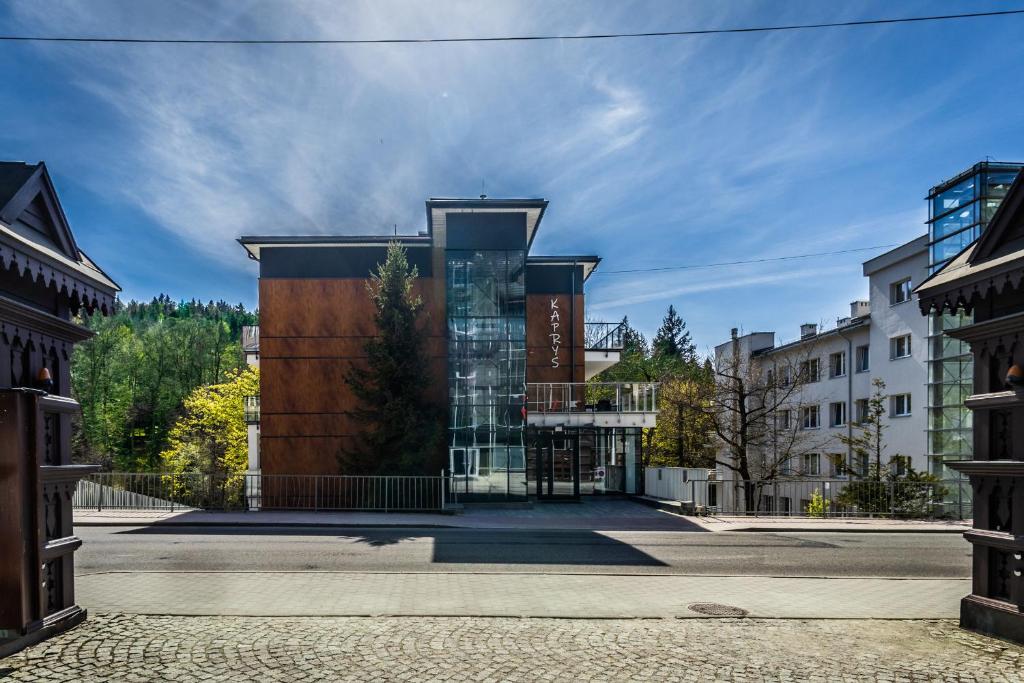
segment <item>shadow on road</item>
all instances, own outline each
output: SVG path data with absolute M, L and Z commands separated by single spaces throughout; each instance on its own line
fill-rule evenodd
M 432 547 L 432 562 L 440 564 L 513 564 L 536 565 L 625 566 L 669 566 L 663 562 L 627 543 L 593 531 L 581 530 L 555 531 L 385 528 L 375 529 L 368 528 L 345 530 L 335 528 L 295 527 L 232 527 L 153 525 L 119 531 L 117 535 L 244 536 L 311 536 L 324 537 L 324 542 L 358 543 L 377 548 L 392 546 L 408 541 L 430 540 Z

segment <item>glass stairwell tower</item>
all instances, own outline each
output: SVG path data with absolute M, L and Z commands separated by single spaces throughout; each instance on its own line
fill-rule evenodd
M 969 459 L 973 453 L 971 411 L 964 407 L 964 400 L 972 393 L 973 363 L 968 345 L 943 333 L 972 322 L 972 317 L 961 310 L 956 313 L 931 314 L 929 322 L 928 353 L 928 401 L 927 446 L 931 473 L 943 479 L 960 478 L 957 474 L 943 465 L 943 461 Z M 987 161 L 977 164 L 931 189 L 927 199 L 929 203 L 929 273 L 935 272 L 980 236 L 991 219 L 1014 179 L 1024 164 Z M 961 492 L 949 492 L 953 496 L 970 497 L 970 490 L 965 479 Z

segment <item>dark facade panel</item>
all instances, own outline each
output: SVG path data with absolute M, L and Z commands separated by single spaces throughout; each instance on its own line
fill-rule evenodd
M 367 278 L 386 257 L 387 246 L 348 246 L 344 247 L 264 247 L 261 251 L 260 278 Z M 431 249 L 422 247 L 406 248 L 409 264 L 417 267 L 419 277 L 432 277 Z
M 526 294 L 583 294 L 584 280 L 584 268 L 582 264 L 575 265 L 575 280 L 574 276 L 574 266 L 570 264 L 560 265 L 536 265 L 528 262 L 526 268 Z
M 448 213 L 446 218 L 447 232 L 447 249 L 517 250 L 526 248 L 526 213 L 510 212 L 495 213 L 490 211 L 479 213 Z

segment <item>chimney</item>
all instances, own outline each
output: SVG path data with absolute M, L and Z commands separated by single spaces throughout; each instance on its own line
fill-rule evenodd
M 731 328 L 731 339 L 735 340 L 738 336 L 738 328 L 733 327 L 735 328 Z
M 851 318 L 856 318 L 869 315 L 870 311 L 870 305 L 868 301 L 859 300 L 851 302 L 850 306 L 851 308 Z
M 807 323 L 800 326 L 800 335 L 801 339 L 806 339 L 806 338 L 815 336 L 817 333 L 817 324 L 813 323 Z

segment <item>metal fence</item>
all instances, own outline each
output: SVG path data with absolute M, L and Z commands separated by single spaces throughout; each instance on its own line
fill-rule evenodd
M 657 397 L 658 383 L 644 382 L 592 382 L 588 383 L 527 383 L 527 404 L 529 412 L 546 413 L 609 412 L 623 413 L 628 412 L 655 412 L 657 408 Z
M 659 498 L 689 502 L 709 514 L 732 515 L 826 517 L 881 517 L 911 519 L 969 519 L 973 517 L 971 491 L 966 481 L 957 479 L 928 482 L 894 479 L 792 477 L 767 480 L 722 479 L 708 476 L 708 470 L 685 470 L 681 468 L 648 468 L 645 474 L 645 490 L 648 495 Z
M 192 473 L 178 474 L 146 473 L 96 473 L 79 482 L 73 500 L 74 508 L 172 511 L 187 509 L 220 510 L 292 510 L 325 511 L 357 510 L 362 511 L 436 511 L 445 509 L 448 498 L 445 476 L 276 475 L 249 474 L 235 475 Z

